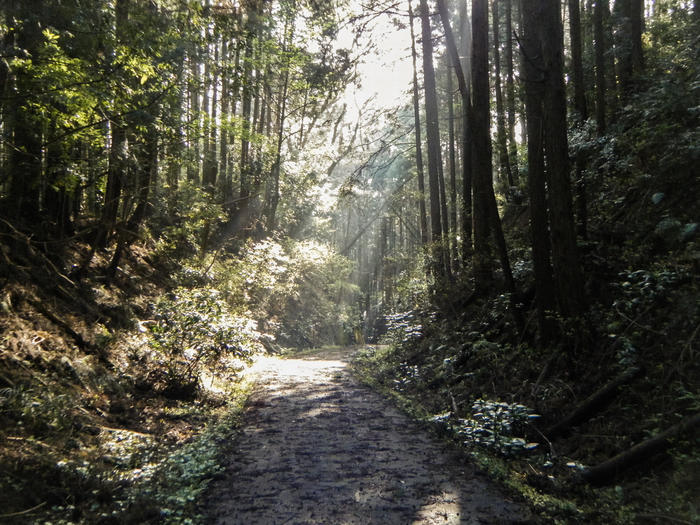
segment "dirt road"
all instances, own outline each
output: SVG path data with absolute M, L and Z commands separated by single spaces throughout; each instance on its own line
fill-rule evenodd
M 347 367 L 351 350 L 321 352 L 302 359 L 261 358 L 251 371 L 257 375 L 257 385 L 224 477 L 216 482 L 209 493 L 210 523 L 243 525 L 304 524 L 445 524 L 520 523 L 528 513 L 507 498 L 474 469 L 379 396 L 352 378 Z

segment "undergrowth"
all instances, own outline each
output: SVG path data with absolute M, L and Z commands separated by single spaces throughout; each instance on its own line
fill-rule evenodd
M 95 255 L 92 269 L 78 282 L 61 270 L 84 258 L 85 247 L 77 244 L 55 254 L 46 254 L 15 231 L 15 251 L 2 250 L 13 265 L 1 264 L 2 308 L 5 315 L 0 320 L 0 522 L 9 523 L 196 523 L 202 519 L 196 505 L 211 479 L 220 472 L 222 455 L 236 428 L 247 392 L 240 373 L 255 352 L 262 350 L 254 322 L 241 313 L 233 311 L 195 270 L 174 262 L 154 261 L 148 248 L 134 246 L 113 282 L 105 284 L 99 269 L 107 265 L 101 254 Z

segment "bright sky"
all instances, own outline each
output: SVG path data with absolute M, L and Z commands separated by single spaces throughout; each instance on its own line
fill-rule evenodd
M 347 98 L 349 107 L 353 109 L 356 105 L 361 107 L 368 98 L 375 96 L 373 108 L 387 108 L 402 104 L 409 100 L 407 93 L 411 87 L 412 75 L 412 67 L 410 53 L 410 33 L 408 27 L 399 30 L 391 21 L 389 15 L 380 15 L 372 22 L 365 38 L 370 38 L 375 44 L 376 50 L 363 58 L 363 62 L 358 67 L 362 85 L 359 89 L 352 85 L 348 90 Z M 346 29 L 340 33 L 338 44 L 342 47 L 350 47 L 353 35 Z M 362 0 L 352 0 L 351 4 L 354 12 L 362 12 Z M 402 21 L 407 23 L 407 19 Z

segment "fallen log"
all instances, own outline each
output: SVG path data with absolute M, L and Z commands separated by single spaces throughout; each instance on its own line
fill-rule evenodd
M 629 382 L 637 376 L 642 369 L 634 367 L 627 370 L 592 394 L 581 403 L 567 416 L 547 429 L 546 433 L 550 438 L 566 433 L 571 427 L 588 419 L 589 419 L 601 409 L 612 401 L 617 395 L 621 386 Z
M 661 433 L 640 443 L 593 467 L 588 468 L 581 473 L 581 477 L 587 482 L 594 485 L 603 485 L 613 481 L 618 474 L 664 451 L 670 447 L 673 439 L 680 437 L 696 428 L 700 425 L 700 412 L 685 419 Z

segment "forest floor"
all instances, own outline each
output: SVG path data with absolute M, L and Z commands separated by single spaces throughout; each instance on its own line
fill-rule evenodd
M 434 437 L 376 393 L 359 383 L 351 374 L 348 366 L 354 352 L 351 348 L 315 351 L 287 358 L 272 356 L 260 357 L 250 371 L 255 377 L 255 386 L 243 419 L 241 432 L 230 453 L 225 472 L 212 486 L 206 503 L 210 522 L 218 524 L 260 523 L 277 524 L 289 523 L 398 524 L 516 523 L 529 521 L 531 514 L 526 508 L 512 501 L 459 453 Z

